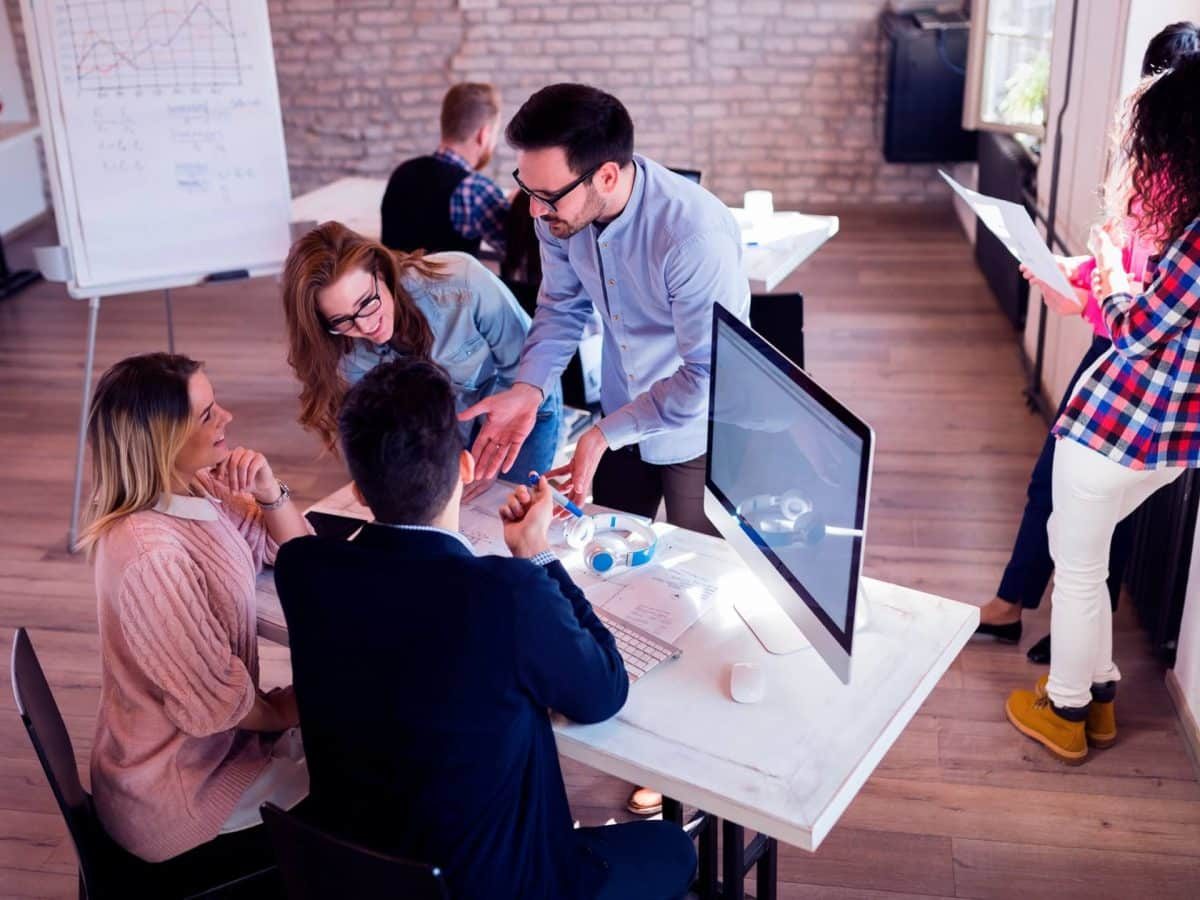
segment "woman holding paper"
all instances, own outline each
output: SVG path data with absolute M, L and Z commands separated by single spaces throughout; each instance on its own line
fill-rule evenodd
M 1160 248 L 1144 291 L 1135 287 L 1122 265 L 1121 252 L 1106 229 L 1094 229 L 1090 246 L 1097 265 L 1091 281 L 1114 348 L 1079 379 L 1053 431 L 1057 439 L 1052 472 L 1053 511 L 1048 524 L 1049 545 L 1055 568 L 1051 633 L 1054 649 L 1050 674 L 1031 691 L 1014 691 L 1006 701 L 1006 715 L 1017 730 L 1042 744 L 1060 760 L 1076 764 L 1084 760 L 1090 747 L 1108 747 L 1116 738 L 1114 699 L 1120 673 L 1112 658 L 1112 620 L 1105 583 L 1110 542 L 1117 524 L 1154 492 L 1175 480 L 1188 467 L 1200 467 L 1200 218 L 1200 118 L 1190 113 L 1200 108 L 1200 55 L 1192 55 L 1148 85 L 1135 102 L 1123 150 L 1131 182 L 1126 211 L 1138 221 L 1138 232 Z
M 990 635 L 1004 642 L 1018 643 L 1022 633 L 1022 610 L 1038 608 L 1053 571 L 1046 526 L 1052 510 L 1051 473 L 1056 438 L 1049 432 L 1031 474 L 1024 511 L 1011 555 L 994 598 L 982 607 L 978 633 Z M 1069 382 L 1055 417 L 1061 416 L 1076 381 L 1113 347 L 1097 297 L 1091 289 L 1091 277 L 1097 263 L 1090 255 L 1069 258 L 1057 257 L 1061 270 L 1076 290 L 1069 296 L 1057 292 L 1022 266 L 1022 274 L 1040 289 L 1047 306 L 1059 315 L 1081 315 L 1093 327 L 1093 340 Z M 1121 237 L 1123 267 L 1133 283 L 1145 283 L 1153 242 L 1139 235 L 1137 219 L 1126 215 L 1115 195 L 1121 194 L 1119 167 L 1114 167 L 1109 194 L 1114 203 L 1108 219 L 1121 225 L 1112 230 Z M 1189 21 L 1168 25 L 1151 40 L 1144 54 L 1141 71 L 1144 78 L 1173 67 L 1178 59 L 1200 49 L 1200 29 Z M 1131 542 L 1131 524 L 1118 525 L 1110 547 L 1108 585 L 1111 608 L 1115 611 Z M 1031 646 L 1027 654 L 1032 662 L 1049 663 L 1052 643 L 1048 635 Z M 1114 152 L 1119 159 L 1121 134 L 1117 131 Z

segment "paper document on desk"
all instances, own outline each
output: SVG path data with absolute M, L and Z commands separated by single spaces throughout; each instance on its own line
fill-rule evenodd
M 687 532 L 679 532 L 671 526 L 662 524 L 653 527 L 661 536 L 654 559 L 647 565 L 619 571 L 610 576 L 599 576 L 586 568 L 581 551 L 566 544 L 560 525 L 554 524 L 550 534 L 552 548 L 572 578 L 593 605 L 616 615 L 668 642 L 674 642 L 711 607 L 716 595 L 717 580 L 725 570 L 719 561 L 685 547 Z M 463 504 L 460 509 L 460 532 L 471 541 L 477 555 L 510 555 L 504 541 L 498 509 L 512 487 L 500 482 L 479 498 Z
M 1058 266 L 1043 237 L 1023 206 L 975 192 L 960 185 L 944 171 L 939 170 L 940 175 L 976 214 L 981 222 L 1002 242 L 1012 255 L 1055 291 L 1069 298 L 1075 297 L 1074 289 Z

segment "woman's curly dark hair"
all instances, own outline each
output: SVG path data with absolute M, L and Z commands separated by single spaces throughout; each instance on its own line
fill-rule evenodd
M 1131 202 L 1129 213 L 1139 219 L 1145 233 L 1165 247 L 1178 238 L 1189 224 L 1200 215 L 1200 54 L 1192 54 L 1185 57 L 1146 88 L 1134 105 L 1124 150 L 1131 165 L 1132 196 L 1140 199 L 1140 210 L 1135 211 Z

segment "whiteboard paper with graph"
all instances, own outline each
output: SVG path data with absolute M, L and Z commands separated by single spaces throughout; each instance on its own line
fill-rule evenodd
M 69 249 L 73 274 L 67 286 L 75 297 L 95 296 L 196 283 L 213 273 L 245 270 L 252 275 L 278 270 L 289 246 L 290 190 L 266 0 L 21 0 L 47 154 L 60 241 Z

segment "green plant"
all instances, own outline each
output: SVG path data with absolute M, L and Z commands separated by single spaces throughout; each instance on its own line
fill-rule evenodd
M 1004 95 L 998 107 L 1004 122 L 1041 125 L 1044 121 L 1044 112 L 1049 80 L 1050 61 L 1048 53 L 1041 53 L 1034 58 L 1019 65 L 1004 84 Z

